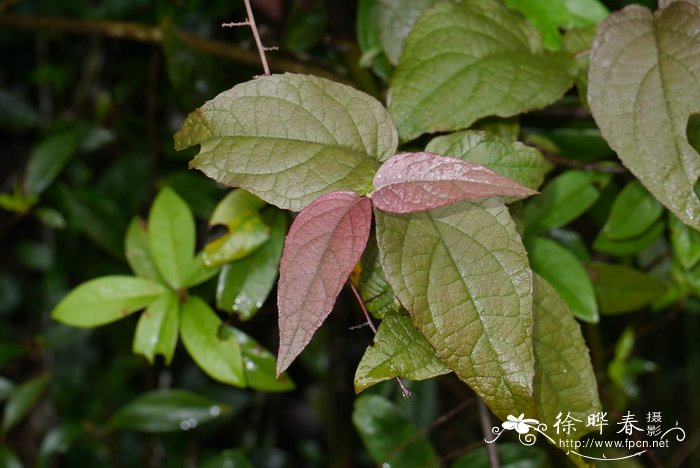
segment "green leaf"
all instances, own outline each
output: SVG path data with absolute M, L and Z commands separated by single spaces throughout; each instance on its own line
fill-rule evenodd
M 230 407 L 199 394 L 187 390 L 177 389 L 165 389 L 144 393 L 126 405 L 119 409 L 107 424 L 107 428 L 111 430 L 124 430 L 155 433 L 189 430 L 228 414 L 232 411 Z
M 211 267 L 207 262 L 206 252 L 203 250 L 196 254 L 190 263 L 184 284 L 184 287 L 191 288 L 203 283 L 215 276 L 219 273 L 220 269 L 218 266 Z
M 154 201 L 149 214 L 148 225 L 148 232 L 151 254 L 160 274 L 173 289 L 184 288 L 195 248 L 195 225 L 193 216 L 188 206 L 172 189 L 165 187 L 160 192 Z
M 532 404 L 532 378 L 534 371 L 531 337 L 532 317 L 532 282 L 526 254 L 506 207 L 495 198 L 482 201 L 465 201 L 435 210 L 407 215 L 393 215 L 375 210 L 377 237 L 382 265 L 393 290 L 410 313 L 417 328 L 434 348 L 438 357 L 485 400 L 497 416 L 503 419 L 509 414 L 526 411 Z
M 692 268 L 700 262 L 700 233 L 694 230 L 689 228 L 676 217 L 670 213 L 669 218 L 670 236 L 671 244 L 673 248 L 674 258 L 677 259 L 684 269 L 688 270 Z
M 423 380 L 448 373 L 450 369 L 436 357 L 434 349 L 414 326 L 409 315 L 399 312 L 385 314 L 374 338 L 374 345 L 369 347 L 358 365 L 354 379 L 355 392 L 358 393 L 379 382 L 396 377 L 402 377 L 412 380 Z
M 224 189 L 214 181 L 207 178 L 201 177 L 201 174 L 191 171 L 185 171 L 179 170 L 168 174 L 161 179 L 161 183 L 173 189 L 187 204 L 192 209 L 194 216 L 203 219 L 209 219 L 213 212 L 218 202 L 225 193 Z
M 604 235 L 610 240 L 622 240 L 640 236 L 650 228 L 661 216 L 663 212 L 663 208 L 643 186 L 637 181 L 632 181 L 619 193 L 613 205 L 607 221 L 603 228 Z
M 506 0 L 507 5 L 519 11 L 541 32 L 544 46 L 551 50 L 559 50 L 561 39 L 559 28 L 569 29 L 599 24 L 609 13 L 606 7 L 597 0 Z
M 21 468 L 23 466 L 19 460 L 16 455 L 9 446 L 5 445 L 0 445 L 0 466 L 7 468 Z
M 296 0 L 291 3 L 285 13 L 286 19 L 282 44 L 285 49 L 300 52 L 306 51 L 318 43 L 323 37 L 326 32 L 326 28 L 328 21 L 328 15 L 325 3 L 321 0 Z
M 592 262 L 585 265 L 593 282 L 601 313 L 605 315 L 618 314 L 637 310 L 649 304 L 664 294 L 667 289 L 666 284 L 654 277 L 624 265 L 612 264 L 597 262 Z
M 11 394 L 15 387 L 13 383 L 8 379 L 0 376 L 0 401 L 3 401 L 8 398 Z
M 38 402 L 45 390 L 51 378 L 47 375 L 42 375 L 26 382 L 14 388 L 5 405 L 0 436 L 4 436 L 23 419 Z
M 381 46 L 379 22 L 377 14 L 378 4 L 379 0 L 360 0 L 357 9 L 357 40 L 362 53 L 359 63 L 360 67 L 371 67 L 373 72 L 385 82 L 388 82 L 393 72 L 393 67 L 384 53 Z
M 534 382 L 536 403 L 536 415 L 538 420 L 547 424 L 546 433 L 556 441 L 563 438 L 578 439 L 595 428 L 586 426 L 588 415 L 601 411 L 595 376 L 591 363 L 588 350 L 578 324 L 554 288 L 541 278 L 535 275 L 534 298 L 534 309 L 535 323 L 533 331 L 533 344 L 536 361 Z M 574 422 L 576 433 L 572 430 L 570 435 L 558 433 L 554 424 L 560 412 L 564 420 L 568 413 L 580 422 Z
M 132 270 L 137 276 L 154 281 L 162 281 L 152 257 L 146 222 L 138 216 L 133 218 L 127 230 L 124 249 L 127 261 Z
M 496 172 L 532 189 L 538 189 L 543 181 L 548 164 L 540 152 L 535 148 L 483 131 L 470 130 L 433 138 L 426 147 L 426 151 L 455 157 L 471 162 L 483 165 Z
M 600 191 L 596 186 L 594 176 L 588 172 L 580 170 L 569 170 L 551 180 L 543 189 L 540 195 L 534 197 L 526 204 L 524 213 L 526 228 L 529 232 L 539 232 L 561 227 L 576 219 L 589 209 L 600 197 Z
M 693 189 L 700 174 L 700 157 L 689 143 L 686 134 L 686 126 L 690 115 L 697 112 L 700 99 L 700 56 L 689 52 L 700 48 L 700 8 L 687 2 L 674 2 L 669 7 L 654 14 L 641 6 L 631 6 L 613 14 L 600 26 L 591 51 L 588 98 L 592 113 L 604 137 L 622 161 L 651 193 L 685 223 L 700 231 L 700 202 Z
M 359 397 L 355 400 L 355 406 L 352 417 L 354 425 L 373 460 L 379 464 L 410 468 L 415 467 L 434 466 L 438 464 L 436 455 L 425 435 L 419 435 L 418 430 L 400 410 L 394 403 L 380 396 L 367 394 Z
M 155 356 L 159 354 L 164 357 L 167 366 L 171 363 L 177 342 L 179 321 L 178 297 L 175 293 L 169 291 L 152 301 L 144 312 L 140 316 L 135 333 L 132 348 L 134 353 L 140 354 L 146 357 L 149 363 L 153 364 Z
M 599 319 L 595 293 L 591 280 L 576 256 L 564 247 L 553 241 L 543 237 L 526 238 L 525 242 L 528 252 L 532 269 L 550 283 L 558 292 L 576 317 L 591 323 L 597 323 Z
M 646 231 L 638 237 L 620 240 L 609 239 L 602 230 L 594 241 L 593 248 L 597 251 L 613 255 L 623 256 L 636 254 L 652 244 L 665 230 L 665 224 L 663 220 L 659 220 Z
M 220 333 L 223 326 L 222 321 L 206 303 L 196 296 L 192 296 L 181 306 L 180 323 L 180 334 L 182 341 L 190 355 L 200 368 L 212 378 L 221 382 L 240 387 L 246 387 L 246 380 L 243 360 L 240 346 L 236 339 L 230 335 L 222 337 Z
M 377 10 L 381 43 L 385 53 L 392 65 L 396 65 L 403 49 L 404 43 L 416 22 L 426 9 L 435 4 L 437 0 L 379 0 Z
M 85 133 L 85 127 L 81 125 L 72 125 L 59 132 L 49 136 L 36 146 L 29 157 L 24 184 L 24 190 L 27 195 L 38 195 L 45 191 L 59 174 L 72 157 L 76 154 L 78 146 Z
M 155 299 L 167 292 L 166 288 L 160 284 L 143 278 L 127 276 L 107 276 L 85 282 L 70 292 L 52 311 L 52 317 L 56 320 L 72 326 L 86 328 L 102 325 L 121 319 L 133 312 L 143 308 Z
M 321 195 L 332 191 L 349 190 L 364 194 L 371 191 L 373 176 L 380 162 L 393 155 L 397 145 L 397 134 L 391 118 L 377 100 L 348 86 L 317 77 L 293 74 L 264 76 L 241 84 L 221 94 L 190 115 L 175 137 L 176 149 L 183 149 L 196 144 L 201 144 L 200 153 L 189 164 L 224 185 L 243 187 L 270 203 L 286 209 L 299 210 Z
M 75 441 L 85 434 L 85 429 L 77 422 L 75 423 L 65 423 L 49 430 L 43 438 L 39 450 L 38 461 L 37 466 L 41 468 L 49 466 L 51 457 L 56 454 L 66 454 Z
M 402 140 L 409 140 L 428 132 L 457 130 L 467 128 L 478 119 L 490 115 L 505 117 L 546 106 L 557 100 L 571 87 L 576 71 L 576 65 L 572 55 L 563 52 L 543 53 L 538 34 L 523 18 L 495 0 L 467 0 L 462 2 L 441 2 L 429 9 L 419 18 L 408 37 L 393 79 L 389 110 L 397 125 Z
M 238 260 L 251 254 L 268 240 L 268 229 L 257 212 L 266 204 L 257 197 L 243 190 L 238 189 L 230 192 L 217 206 L 209 222 L 209 226 L 224 225 L 227 230 L 224 235 L 208 243 L 205 247 L 205 262 L 209 265 L 214 266 Z
M 547 454 L 540 448 L 536 446 L 531 447 L 523 445 L 519 443 L 498 443 L 496 445 L 500 467 L 503 468 L 539 468 L 547 466 Z M 489 459 L 486 447 L 480 447 L 455 460 L 455 461 L 449 468 L 492 468 Z
M 391 288 L 387 280 L 380 262 L 379 252 L 377 244 L 376 237 L 371 235 L 369 239 L 360 263 L 361 269 L 358 288 L 366 308 L 374 317 L 382 319 L 387 314 L 391 312 L 400 312 L 404 310 L 401 304 Z
M 207 459 L 202 463 L 201 468 L 254 468 L 250 461 L 249 461 L 242 450 L 225 450 L 215 457 Z
M 277 277 L 284 240 L 287 229 L 287 217 L 285 213 L 276 209 L 268 209 L 262 215 L 263 222 L 269 229 L 269 240 L 260 248 L 251 255 L 235 262 L 223 266 L 218 279 L 218 285 L 216 294 L 217 308 L 223 311 L 237 313 L 242 320 L 248 320 L 254 316 L 268 296 L 273 288 Z
M 294 389 L 294 384 L 286 372 L 282 373 L 279 377 L 276 377 L 276 360 L 273 354 L 266 349 L 260 346 L 253 338 L 241 331 L 233 327 L 224 327 L 220 334 L 224 336 L 228 336 L 237 341 L 241 348 L 242 355 L 247 383 L 249 387 L 258 390 L 268 392 L 276 392 Z

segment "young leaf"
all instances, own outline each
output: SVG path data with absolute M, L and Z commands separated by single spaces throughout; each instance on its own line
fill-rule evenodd
M 507 415 L 526 411 L 532 407 L 532 379 L 534 371 L 534 359 L 532 353 L 532 280 L 526 254 L 506 206 L 495 198 L 481 201 L 464 201 L 440 209 L 407 215 L 394 215 L 375 209 L 378 242 L 382 265 L 392 288 L 411 315 L 415 326 L 434 348 L 438 357 L 481 396 L 498 416 L 505 419 Z
M 509 178 L 522 185 L 534 190 L 538 189 L 544 180 L 545 173 L 549 164 L 538 150 L 534 148 L 515 141 L 483 131 L 468 130 L 437 137 L 431 140 L 426 147 L 426 151 L 456 157 L 466 161 L 483 165 L 501 175 Z
M 269 228 L 269 240 L 260 248 L 251 255 L 236 262 L 224 265 L 219 276 L 216 297 L 218 309 L 229 313 L 237 313 L 243 321 L 253 317 L 272 290 L 279 271 L 279 265 L 287 229 L 287 217 L 285 213 L 275 208 L 268 210 L 262 214 L 263 221 Z
M 165 187 L 160 192 L 154 201 L 150 211 L 148 222 L 148 231 L 151 254 L 161 276 L 172 288 L 177 289 L 185 286 L 185 281 L 190 271 L 190 267 L 195 247 L 195 225 L 193 216 L 188 206 L 172 189 Z
M 229 414 L 232 410 L 229 406 L 210 399 L 202 395 L 187 390 L 177 389 L 164 389 L 144 393 L 118 410 L 106 425 L 109 430 L 124 430 L 157 433 L 187 430 Z
M 32 379 L 13 389 L 12 393 L 5 405 L 0 432 L 0 437 L 4 438 L 5 434 L 21 421 L 38 402 L 47 386 L 50 379 L 48 375 L 43 375 Z
M 700 231 L 700 202 L 693 189 L 700 174 L 700 157 L 689 143 L 686 134 L 686 126 L 690 115 L 700 110 L 700 55 L 694 53 L 700 46 L 700 8 L 687 2 L 676 2 L 654 14 L 646 8 L 633 5 L 613 14 L 600 26 L 591 51 L 588 98 L 592 113 L 604 137 L 623 162 L 651 193 L 685 223 Z
M 661 216 L 663 212 L 663 208 L 638 181 L 632 181 L 626 185 L 616 198 L 607 221 L 602 230 L 607 238 L 613 240 L 622 240 L 639 236 L 648 230 Z
M 402 377 L 412 380 L 422 380 L 449 373 L 450 369 L 435 356 L 435 351 L 432 347 L 414 326 L 409 315 L 404 312 L 393 312 L 386 315 L 380 325 L 374 338 L 374 345 L 368 347 L 362 359 L 358 365 L 354 379 L 355 392 L 358 393 L 379 382 L 396 377 Z
M 120 319 L 135 311 L 143 308 L 157 298 L 167 292 L 166 288 L 160 284 L 143 278 L 127 276 L 107 276 L 88 281 L 74 289 L 52 310 L 52 317 L 56 320 L 72 326 L 86 328 L 93 327 L 109 323 Z
M 151 302 L 148 307 L 140 316 L 134 336 L 132 348 L 133 352 L 144 356 L 152 365 L 156 354 L 164 356 L 166 365 L 171 363 L 177 342 L 179 323 L 178 296 L 173 292 L 169 291 Z
M 234 337 L 229 335 L 221 337 L 220 333 L 223 324 L 221 320 L 216 314 L 206 303 L 196 296 L 190 296 L 180 308 L 180 334 L 182 341 L 191 357 L 203 371 L 215 380 L 239 387 L 245 387 L 247 383 L 240 346 Z
M 300 210 L 324 193 L 341 190 L 351 190 L 364 194 L 371 190 L 371 179 L 380 162 L 393 155 L 397 145 L 397 133 L 391 118 L 379 102 L 373 98 L 348 86 L 310 75 L 284 74 L 263 77 L 241 84 L 219 95 L 191 114 L 175 137 L 177 150 L 197 144 L 201 145 L 200 153 L 189 164 L 225 185 L 242 187 L 270 203 L 286 209 Z
M 356 399 L 352 419 L 355 427 L 363 440 L 364 444 L 374 461 L 382 466 L 386 465 L 400 467 L 413 468 L 437 466 L 437 457 L 425 435 L 420 435 L 419 431 L 394 403 L 378 395 L 363 395 Z
M 211 266 L 220 265 L 238 260 L 251 254 L 268 240 L 268 229 L 260 217 L 258 211 L 266 205 L 261 199 L 241 189 L 231 191 L 217 206 L 209 222 L 209 227 L 220 225 L 225 226 L 227 230 L 224 235 L 210 242 L 205 247 L 205 262 Z
M 587 416 L 601 410 L 596 381 L 588 351 L 578 324 L 553 287 L 535 274 L 534 279 L 534 317 L 533 342 L 535 358 L 535 377 L 534 381 L 536 404 L 536 416 L 539 421 L 548 424 L 547 434 L 555 440 L 562 438 L 579 438 L 595 428 L 587 427 Z M 575 431 L 571 430 L 571 435 L 559 434 L 553 424 L 560 412 L 566 417 L 567 411 L 580 422 L 574 423 Z
M 137 276 L 154 281 L 162 281 L 153 260 L 151 253 L 146 223 L 142 218 L 136 216 L 132 220 L 127 230 L 124 249 L 127 261 L 132 270 Z
M 532 269 L 554 286 L 576 317 L 591 323 L 597 323 L 599 319 L 598 310 L 594 289 L 588 274 L 577 258 L 569 250 L 555 242 L 543 237 L 526 238 L 526 244 Z
M 385 53 L 392 65 L 396 65 L 399 61 L 400 56 L 406 39 L 420 15 L 428 8 L 436 3 L 437 0 L 379 0 L 377 11 L 381 43 Z
M 384 163 L 377 172 L 374 179 L 375 190 L 372 196 L 374 206 L 387 212 L 403 214 L 437 208 L 467 199 L 486 198 L 496 196 L 528 196 L 537 193 L 520 185 L 508 178 L 500 175 L 481 165 L 464 161 L 460 159 L 424 152 L 418 153 L 399 153 Z
M 599 262 L 591 262 L 586 265 L 594 286 L 602 314 L 619 314 L 640 309 L 663 295 L 667 289 L 666 285 L 659 279 L 624 265 L 611 264 Z
M 424 133 L 464 129 L 480 118 L 491 115 L 506 117 L 529 110 L 543 107 L 557 100 L 572 85 L 576 71 L 576 65 L 572 55 L 563 52 L 543 53 L 538 34 L 523 18 L 496 0 L 469 0 L 461 2 L 441 2 L 425 11 L 416 23 L 406 41 L 392 84 L 390 110 L 403 140 L 410 140 Z
M 207 257 L 205 251 L 200 251 L 191 259 L 184 282 L 183 287 L 190 288 L 194 287 L 205 282 L 219 273 L 220 269 L 218 266 L 212 266 L 207 263 Z
M 371 222 L 371 204 L 369 199 L 348 191 L 325 194 L 306 207 L 295 219 L 286 238 L 280 266 L 280 277 L 278 287 L 278 299 L 280 343 L 277 366 L 278 374 L 285 370 L 310 341 L 314 333 L 331 311 L 338 295 L 364 250 L 369 234 Z

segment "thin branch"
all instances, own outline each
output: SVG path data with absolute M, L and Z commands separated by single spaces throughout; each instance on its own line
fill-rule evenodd
M 347 282 L 363 313 L 365 317 L 366 323 L 371 329 L 376 336 L 377 331 L 376 327 L 372 321 L 369 313 L 362 298 L 360 293 L 357 288 L 350 279 Z M 411 396 L 411 391 L 407 388 L 399 376 L 395 378 L 401 390 L 404 399 L 409 400 Z
M 479 413 L 482 430 L 484 437 L 486 437 L 491 434 L 491 430 L 492 424 L 488 408 L 481 398 L 478 398 Z M 495 444 L 486 444 L 487 453 L 490 467 L 493 468 L 500 468 L 500 464 L 497 451 L 497 448 Z
M 120 21 L 102 21 L 62 17 L 42 17 L 12 14 L 0 14 L 0 28 L 5 28 L 38 31 L 49 31 L 106 37 L 116 39 L 128 40 L 157 45 L 163 45 L 163 32 L 161 28 L 135 23 Z M 251 66 L 258 66 L 260 62 L 258 54 L 253 51 L 246 50 L 228 42 L 204 38 L 180 31 L 176 31 L 177 37 L 187 46 L 208 54 L 235 62 Z M 351 85 L 351 81 L 328 68 L 279 56 L 269 58 L 269 66 L 271 70 L 298 73 L 311 74 Z
M 248 19 L 258 50 L 263 67 L 265 75 L 270 75 L 270 71 L 266 57 L 265 52 L 265 48 L 262 43 L 255 20 L 250 3 L 250 0 L 244 0 L 245 5 Z

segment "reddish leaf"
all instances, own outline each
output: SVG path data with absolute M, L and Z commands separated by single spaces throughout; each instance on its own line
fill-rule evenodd
M 469 162 L 459 159 L 426 152 L 417 153 L 401 153 L 394 156 L 383 164 L 375 175 L 374 182 L 375 189 L 372 199 L 375 206 L 384 211 L 395 213 L 408 213 L 427 210 L 451 204 L 461 200 L 501 196 L 529 196 L 537 193 L 479 164 Z
M 277 374 L 283 372 L 310 341 L 314 333 L 331 311 L 339 293 L 365 248 L 371 226 L 371 201 L 351 191 L 338 191 L 321 196 L 301 211 L 293 223 L 287 236 L 281 261 L 278 295 L 280 345 L 277 366 Z

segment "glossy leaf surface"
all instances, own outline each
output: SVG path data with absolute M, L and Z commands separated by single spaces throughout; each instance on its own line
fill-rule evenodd
M 278 297 L 280 344 L 277 367 L 278 374 L 286 369 L 308 343 L 316 330 L 330 313 L 338 295 L 364 250 L 369 234 L 371 222 L 371 201 L 352 192 L 345 191 L 327 194 L 316 200 L 300 213 L 292 224 L 286 239 L 280 266 L 280 278 L 278 286 Z

